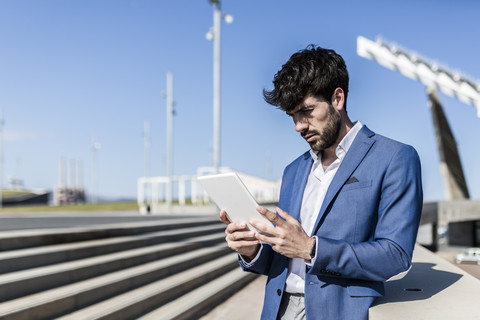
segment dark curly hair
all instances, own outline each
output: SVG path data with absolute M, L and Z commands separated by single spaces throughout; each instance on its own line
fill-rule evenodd
M 348 90 L 349 77 L 345 62 L 341 56 L 337 54 L 334 50 L 321 48 L 312 44 L 292 55 L 289 59 L 276 74 L 273 81 L 274 89 L 270 91 L 264 89 L 263 93 L 265 101 L 270 104 L 278 107 L 286 112 L 292 111 L 297 106 L 308 96 L 312 96 L 330 101 L 335 89 L 339 87 L 342 88 L 345 94 L 345 110 Z

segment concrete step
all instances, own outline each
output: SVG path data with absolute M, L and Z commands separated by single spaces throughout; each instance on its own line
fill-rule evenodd
M 189 223 L 180 225 L 177 221 L 176 226 L 181 226 L 182 228 L 158 231 L 141 234 L 134 234 L 103 239 L 88 238 L 87 240 L 80 242 L 70 242 L 42 247 L 37 247 L 0 252 L 0 274 L 63 262 L 101 255 L 119 251 L 143 247 L 153 245 L 164 242 L 169 242 L 182 239 L 182 238 L 224 231 L 225 226 L 218 222 L 192 227 L 188 227 Z M 89 236 L 94 237 L 97 232 L 93 232 Z M 21 241 L 21 237 L 15 241 Z M 47 236 L 45 232 L 42 236 Z
M 30 295 L 0 303 L 0 319 L 49 319 L 73 312 L 77 309 L 89 306 L 144 286 L 155 287 L 155 283 L 163 278 L 173 289 L 162 295 L 163 299 L 170 300 L 176 291 L 182 291 L 180 283 L 193 274 L 192 270 L 203 266 L 202 271 L 204 275 L 195 273 L 199 279 L 207 281 L 217 277 L 219 273 L 223 273 L 227 270 L 222 270 L 212 276 L 206 271 L 214 269 L 215 259 L 227 255 L 231 250 L 223 244 L 218 246 L 204 248 L 122 270 Z M 152 309 L 151 303 L 139 298 L 134 298 L 140 300 L 139 305 L 147 305 L 149 309 Z M 228 268 L 236 267 L 236 258 L 228 255 L 232 262 Z M 121 319 L 129 316 L 121 312 L 116 314 Z M 138 289 L 135 297 L 143 290 Z M 76 319 L 94 319 L 89 317 Z M 206 260 L 211 262 L 203 264 Z
M 139 320 L 178 319 L 198 319 L 203 315 L 214 307 L 223 302 L 231 296 L 245 287 L 249 283 L 259 275 L 248 273 L 243 271 L 238 267 L 205 285 L 198 288 L 186 294 L 139 318 Z
M 124 251 L 78 260 L 9 273 L 0 276 L 0 301 L 6 301 L 71 283 L 99 276 L 104 274 L 139 265 L 189 251 L 216 244 L 223 242 L 225 236 L 223 232 L 219 233 L 209 234 L 210 235 L 189 238 L 171 243 L 167 243 Z
M 218 217 L 210 217 L 167 219 L 158 221 L 136 222 L 79 227 L 56 229 L 40 229 L 16 231 L 2 231 L 0 235 L 0 251 L 14 250 L 17 249 L 37 247 L 60 243 L 65 243 L 83 241 L 94 239 L 117 237 L 157 231 L 167 230 L 213 224 L 218 223 Z
M 86 319 L 92 320 L 97 319 L 107 320 L 128 319 L 134 319 L 171 300 L 194 291 L 199 287 L 214 279 L 219 279 L 222 275 L 227 274 L 234 268 L 238 267 L 236 254 L 230 254 L 176 274 L 172 276 L 139 288 L 78 311 L 57 319 L 61 320 Z M 169 319 L 162 316 L 155 319 Z
M 240 271 L 237 262 L 237 257 L 227 246 L 224 240 L 224 226 L 216 217 L 167 218 L 163 220 L 111 224 L 70 228 L 15 231 L 1 231 L 0 236 L 0 319 L 25 319 L 29 320 L 61 318 L 66 319 L 131 319 L 141 317 L 148 319 L 164 319 L 168 318 L 189 319 L 196 318 L 257 276 Z

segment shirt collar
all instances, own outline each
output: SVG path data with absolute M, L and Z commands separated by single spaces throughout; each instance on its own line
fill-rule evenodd
M 336 152 L 337 158 L 342 159 L 348 151 L 352 144 L 356 136 L 363 126 L 363 125 L 360 121 L 356 121 L 353 126 L 347 133 L 340 142 L 336 149 Z M 314 149 L 310 149 L 310 154 L 315 163 L 319 158 L 320 153 L 317 151 L 312 150 Z

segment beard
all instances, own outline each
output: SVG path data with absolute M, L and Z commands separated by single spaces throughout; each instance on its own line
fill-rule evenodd
M 333 105 L 329 103 L 328 115 L 327 122 L 321 133 L 315 130 L 309 131 L 301 135 L 304 136 L 310 134 L 314 134 L 318 135 L 318 139 L 309 143 L 311 147 L 314 151 L 319 151 L 324 150 L 332 146 L 338 139 L 340 131 L 341 125 L 340 115 L 338 111 L 334 109 Z

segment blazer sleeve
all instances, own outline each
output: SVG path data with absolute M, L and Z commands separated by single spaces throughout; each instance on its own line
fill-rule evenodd
M 349 243 L 344 240 L 332 239 L 318 236 L 318 251 L 316 259 L 312 267 L 307 268 L 307 273 L 325 276 L 338 277 L 374 281 L 384 281 L 409 269 L 411 265 L 411 261 L 420 219 L 423 201 L 420 163 L 418 155 L 412 146 L 402 145 L 392 157 L 381 179 L 381 183 L 376 224 L 373 237 L 367 241 L 355 243 Z
M 256 258 L 253 263 L 247 263 L 238 255 L 238 260 L 241 267 L 244 271 L 252 272 L 259 274 L 268 275 L 270 268 L 272 258 L 273 254 L 273 250 L 270 245 L 266 244 L 262 244 L 261 250 Z
M 247 263 L 240 257 L 238 258 L 240 266 L 243 270 L 260 274 L 268 275 L 271 269 L 272 262 L 275 256 L 278 258 L 278 254 L 274 252 L 270 244 L 266 244 L 264 243 L 258 257 L 255 259 L 253 263 Z M 292 195 L 291 190 L 288 183 L 294 180 L 297 169 L 298 164 L 305 156 L 310 154 L 307 151 L 305 154 L 299 157 L 285 168 L 282 178 L 282 182 L 279 202 L 278 206 L 282 208 L 290 208 L 289 206 L 291 202 Z

